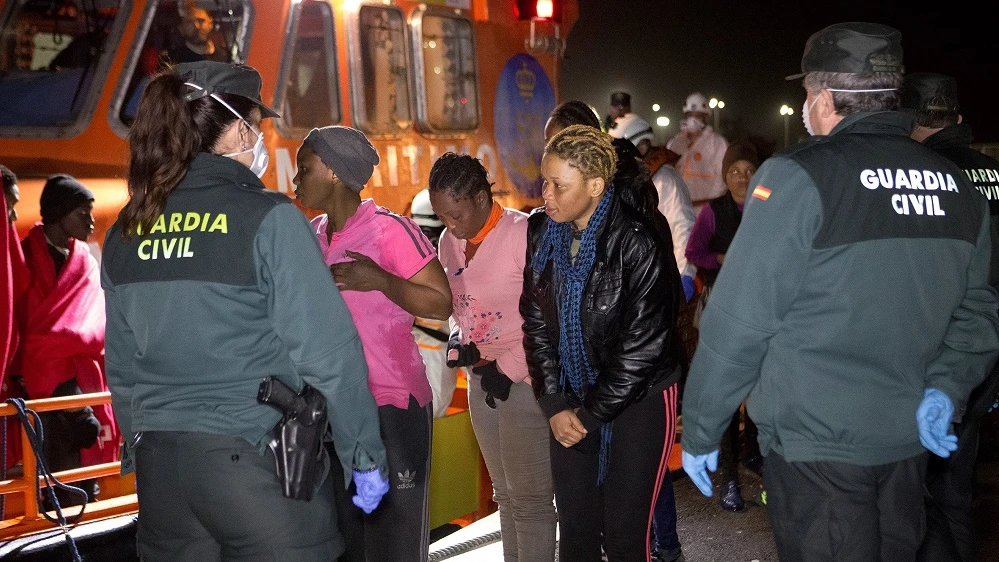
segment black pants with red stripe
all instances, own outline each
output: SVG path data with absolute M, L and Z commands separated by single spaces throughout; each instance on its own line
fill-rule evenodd
M 604 484 L 598 485 L 599 452 L 593 448 L 565 448 L 552 437 L 550 441 L 551 459 L 559 524 L 559 560 L 566 562 L 599 562 L 601 558 L 601 544 L 611 562 L 648 562 L 651 551 L 649 538 L 654 506 L 674 436 L 677 388 L 675 384 L 664 390 L 651 391 L 644 399 L 627 407 L 614 421 L 608 470 Z

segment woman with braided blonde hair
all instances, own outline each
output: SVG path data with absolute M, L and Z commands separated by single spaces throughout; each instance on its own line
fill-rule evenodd
M 627 204 L 612 182 L 618 160 L 609 135 L 591 127 L 573 124 L 552 137 L 546 146 L 542 164 L 544 206 L 529 217 L 527 259 L 520 308 L 524 321 L 526 354 L 535 393 L 551 427 L 550 452 L 560 532 L 559 559 L 578 561 L 600 561 L 601 545 L 611 561 L 648 561 L 651 555 L 649 536 L 653 507 L 673 438 L 680 365 L 669 344 L 680 294 L 677 269 L 669 242 L 646 215 Z

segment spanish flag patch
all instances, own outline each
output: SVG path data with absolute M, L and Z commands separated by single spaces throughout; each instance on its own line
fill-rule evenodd
M 752 197 L 765 201 L 771 196 L 772 190 L 762 185 L 757 185 L 754 189 L 752 193 Z

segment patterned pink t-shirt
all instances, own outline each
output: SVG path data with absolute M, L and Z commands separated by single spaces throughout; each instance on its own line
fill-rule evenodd
M 413 395 L 422 407 L 432 400 L 432 392 L 426 375 L 423 361 L 412 333 L 414 317 L 379 291 L 341 291 L 359 333 L 369 372 L 368 385 L 378 405 L 391 405 L 404 409 L 408 408 L 409 396 Z M 328 218 L 324 213 L 311 221 L 327 265 L 351 260 L 345 256 L 348 250 L 368 256 L 387 272 L 405 279 L 410 279 L 437 256 L 432 244 L 413 221 L 376 205 L 372 199 L 365 199 L 352 217 L 347 220 L 342 230 L 334 233 L 328 243 L 326 233 Z
M 529 378 L 523 342 L 523 320 L 519 310 L 519 302 L 523 287 L 523 277 L 526 255 L 528 215 L 505 207 L 502 216 L 480 245 L 471 261 L 466 263 L 464 253 L 467 241 L 458 239 L 445 230 L 439 241 L 440 260 L 445 269 L 453 297 L 453 318 L 460 328 L 462 343 L 474 341 L 484 359 L 496 360 L 500 370 L 516 383 Z

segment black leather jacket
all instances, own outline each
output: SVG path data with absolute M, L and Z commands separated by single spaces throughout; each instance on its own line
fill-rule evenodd
M 581 320 L 590 363 L 598 374 L 596 383 L 581 396 L 576 396 L 571 387 L 560 385 L 558 292 L 563 288 L 550 261 L 542 271 L 534 271 L 531 264 L 548 224 L 548 217 L 538 209 L 529 219 L 527 258 L 520 307 L 524 320 L 525 348 L 529 370 L 540 405 L 548 418 L 569 408 L 582 407 L 577 414 L 589 432 L 611 421 L 633 402 L 639 400 L 652 388 L 665 388 L 679 379 L 679 362 L 670 344 L 679 302 L 679 275 L 671 247 L 650 221 L 615 196 L 604 222 L 598 231 L 596 259 L 583 293 Z

